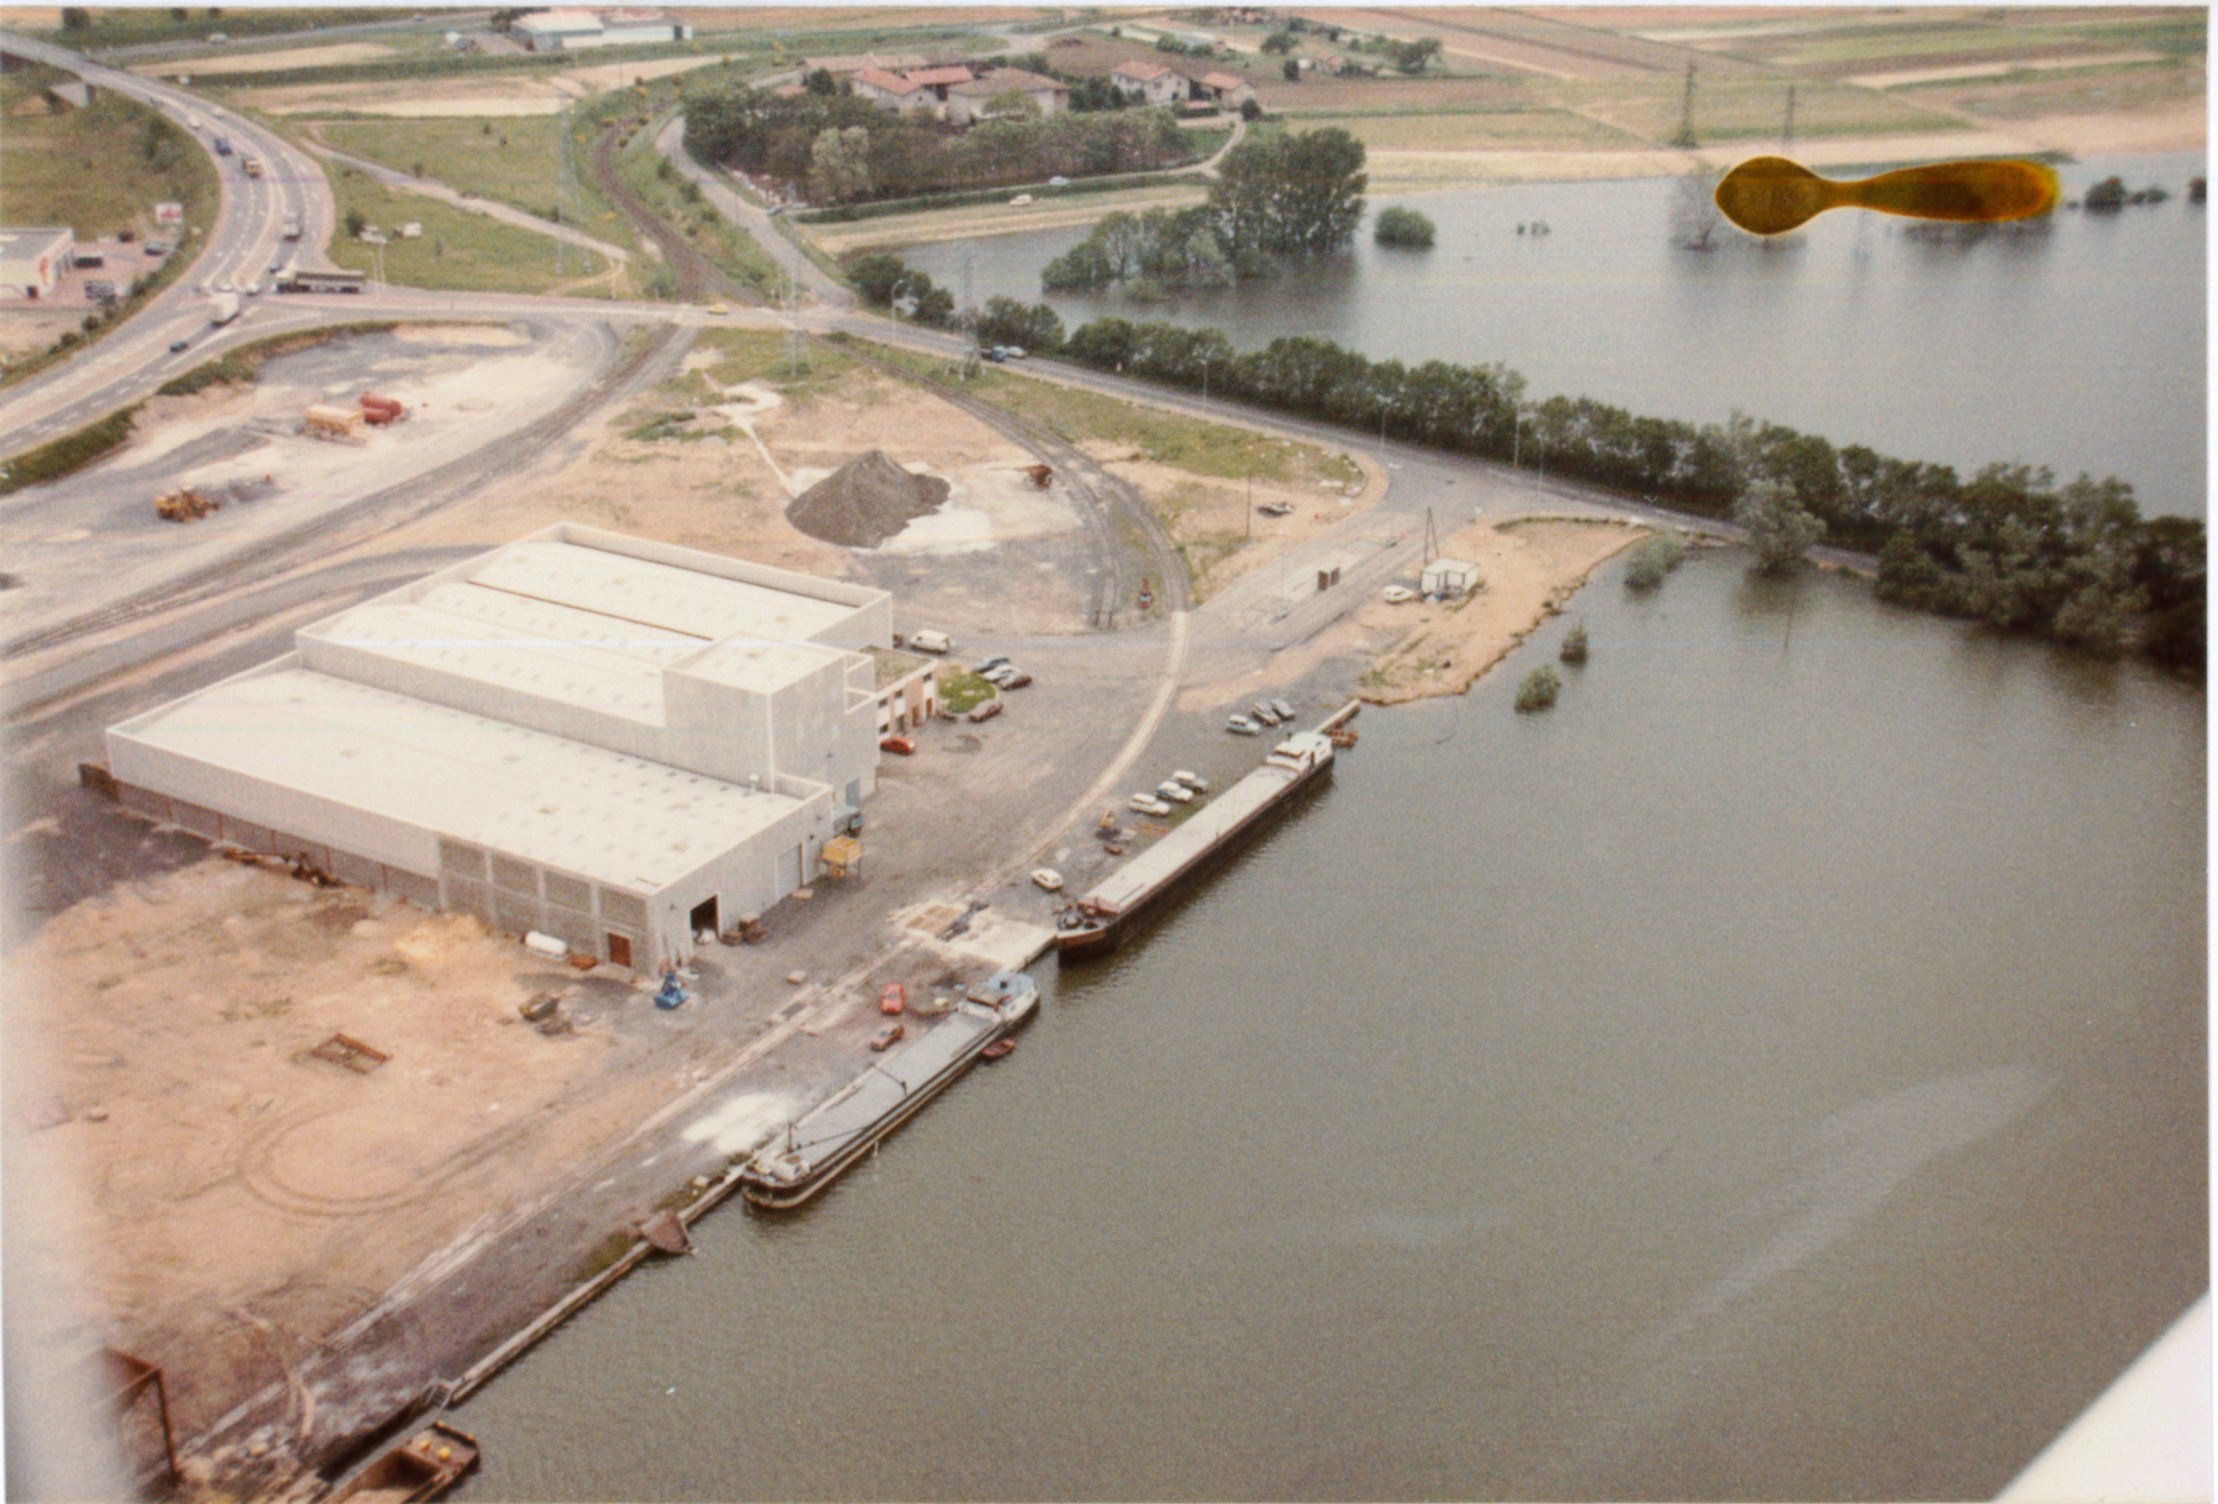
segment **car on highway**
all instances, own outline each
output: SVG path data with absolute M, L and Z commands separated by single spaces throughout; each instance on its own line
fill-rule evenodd
M 1008 360 L 1023 360 L 1028 359 L 1028 352 L 1022 347 L 1012 345 L 1000 347 L 1001 354 Z
M 730 311 L 727 305 L 720 303 L 712 303 L 705 306 L 705 313 L 714 316 L 723 316 L 728 315 Z
M 190 340 L 183 338 L 173 339 L 168 346 L 170 353 L 180 353 L 190 348 Z
M 1005 358 L 999 347 L 985 347 L 980 350 L 979 355 L 982 360 L 986 362 L 999 364 L 1004 362 Z
M 916 743 L 910 737 L 899 735 L 888 735 L 880 739 L 879 746 L 881 750 L 903 756 L 912 756 L 916 751 Z

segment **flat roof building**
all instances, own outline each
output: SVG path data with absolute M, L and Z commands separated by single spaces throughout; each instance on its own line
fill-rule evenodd
M 62 274 L 74 267 L 74 232 L 65 226 L 0 230 L 0 299 L 40 300 L 52 296 Z
M 124 804 L 214 839 L 285 857 L 304 855 L 343 881 L 391 890 L 422 905 L 475 914 L 502 931 L 552 933 L 577 951 L 641 969 L 690 955 L 696 930 L 726 930 L 813 878 L 824 842 L 854 822 L 875 785 L 881 722 L 917 696 L 913 674 L 886 674 L 892 607 L 887 593 L 563 523 L 301 629 L 289 654 L 109 729 L 109 765 Z

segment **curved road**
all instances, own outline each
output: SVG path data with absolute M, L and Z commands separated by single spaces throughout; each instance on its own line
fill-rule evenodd
M 167 347 L 180 337 L 198 342 L 209 327 L 208 302 L 196 291 L 203 283 L 257 281 L 278 256 L 321 268 L 329 265 L 323 254 L 335 221 L 334 199 L 318 165 L 270 131 L 169 84 L 96 64 L 61 48 L 0 31 L 0 50 L 77 73 L 88 81 L 155 107 L 194 135 L 217 165 L 222 195 L 216 224 L 202 228 L 196 259 L 184 276 L 109 335 L 79 355 L 0 394 L 0 444 L 9 454 L 37 445 L 112 411 L 202 358 L 196 350 L 172 353 Z M 286 217 L 299 216 L 303 238 L 293 247 L 280 238 Z M 265 175 L 248 179 L 240 162 L 244 153 L 260 157 Z M 235 153 L 213 157 L 212 140 L 217 134 L 227 137 Z

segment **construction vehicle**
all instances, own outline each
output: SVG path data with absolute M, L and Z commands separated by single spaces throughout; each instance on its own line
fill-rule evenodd
M 304 432 L 310 437 L 358 443 L 363 442 L 364 414 L 357 409 L 321 403 L 309 405 L 304 412 Z
M 400 420 L 406 411 L 400 401 L 365 391 L 359 396 L 358 403 L 367 422 L 373 426 L 384 426 Z
M 188 486 L 156 496 L 154 505 L 158 516 L 165 520 L 182 523 L 197 520 L 219 509 L 221 504 Z
M 215 294 L 211 299 L 209 323 L 213 326 L 221 327 L 236 319 L 241 311 L 238 295 L 228 292 Z

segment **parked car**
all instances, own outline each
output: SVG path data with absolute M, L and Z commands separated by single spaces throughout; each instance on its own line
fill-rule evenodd
M 1184 785 L 1198 794 L 1207 794 L 1210 785 L 1202 776 L 1187 770 L 1176 770 L 1172 775 L 1173 779 Z
M 974 672 L 983 675 L 997 668 L 1009 665 L 1011 661 L 1007 656 L 998 654 L 987 657 L 974 666 Z
M 944 655 L 951 651 L 954 642 L 943 632 L 928 629 L 914 633 L 909 639 L 909 646 L 917 651 L 929 654 Z
M 1401 585 L 1390 585 L 1384 589 L 1384 599 L 1391 604 L 1403 604 L 1417 599 L 1417 593 Z
M 1004 687 L 1018 672 L 1014 666 L 1009 664 L 1003 664 L 982 672 L 979 676 L 998 687 Z
M 888 735 L 880 739 L 879 746 L 881 750 L 903 756 L 912 756 L 916 751 L 916 744 L 912 738 L 902 735 Z
M 1013 690 L 1027 687 L 1032 684 L 1033 678 L 1030 674 L 1021 670 L 1013 670 L 1010 676 L 1001 684 L 1001 688 Z
M 1267 727 L 1274 727 L 1280 724 L 1280 718 L 1267 702 L 1260 701 L 1251 707 L 1251 713 L 1258 722 Z
M 906 1010 L 906 992 L 904 983 L 896 981 L 884 984 L 879 1005 L 882 1015 L 898 1016 Z
M 1003 702 L 997 698 L 988 700 L 978 705 L 968 712 L 968 720 L 974 723 L 983 723 L 1001 714 L 1004 708 Z
M 1295 708 L 1288 702 L 1281 698 L 1274 697 L 1268 702 L 1271 708 L 1279 717 L 1283 721 L 1290 722 L 1296 718 Z
M 1246 715 L 1234 715 L 1228 721 L 1226 729 L 1231 733 L 1243 736 L 1258 736 L 1262 728 Z
M 1156 792 L 1158 796 L 1175 804 L 1188 804 L 1193 802 L 1195 796 L 1192 790 L 1174 780 L 1166 780 L 1157 786 Z
M 904 1037 L 905 1027 L 902 1022 L 896 1021 L 885 1025 L 874 1034 L 869 1043 L 869 1048 L 874 1052 L 883 1052 Z
M 1061 874 L 1053 868 L 1042 868 L 1032 870 L 1030 875 L 1031 881 L 1042 890 L 1050 892 L 1060 891 L 1064 885 L 1064 880 Z
M 1267 502 L 1257 505 L 1256 510 L 1261 514 L 1275 518 L 1289 516 L 1294 509 L 1289 503 L 1281 502 Z
M 1133 794 L 1127 802 L 1134 811 L 1156 816 L 1168 816 L 1172 811 L 1169 804 L 1149 793 L 1143 792 Z
M 721 316 L 728 315 L 730 311 L 727 305 L 720 303 L 707 304 L 704 310 L 710 316 Z
M 1028 353 L 1023 347 L 1013 346 L 1001 346 L 1001 352 L 1006 359 L 1013 360 L 1024 360 L 1028 358 Z
M 991 363 L 1002 363 L 1005 358 L 998 347 L 987 347 L 981 349 L 979 353 L 982 360 Z

